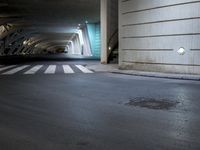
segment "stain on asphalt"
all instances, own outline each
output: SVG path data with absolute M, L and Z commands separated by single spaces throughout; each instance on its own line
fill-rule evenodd
M 78 141 L 77 146 L 85 146 L 89 145 L 89 142 L 79 142 Z
M 149 98 L 141 97 L 137 97 L 132 99 L 127 103 L 124 105 L 129 106 L 139 107 L 151 109 L 160 110 L 168 110 L 172 108 L 176 107 L 176 105 L 180 102 L 175 101 L 171 101 L 167 99 L 161 99 Z

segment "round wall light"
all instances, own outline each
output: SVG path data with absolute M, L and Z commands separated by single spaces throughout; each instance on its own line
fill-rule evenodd
M 182 46 L 181 49 L 180 47 L 178 51 L 177 51 L 179 55 L 184 55 L 186 52 L 184 48 Z

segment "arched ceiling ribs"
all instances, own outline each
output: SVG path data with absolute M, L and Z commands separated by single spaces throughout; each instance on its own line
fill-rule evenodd
M 60 45 L 66 45 L 64 46 L 68 45 L 64 42 L 49 42 L 44 44 L 40 47 L 43 49 L 47 49 L 49 46 Z
M 0 40 L 1 40 L 9 34 L 15 31 L 17 29 L 13 29 L 15 28 L 10 24 L 2 24 L 4 25 L 0 25 Z
M 86 22 L 92 23 L 99 22 L 100 18 L 100 0 L 88 0 L 84 1 L 76 0 L 71 1 L 63 0 L 57 1 L 37 0 L 37 4 L 35 1 L 19 0 L 1 0 L 0 5 L 0 25 L 6 25 L 8 24 L 12 26 L 5 33 L 0 35 L 0 44 L 4 46 L 0 50 L 5 52 L 9 54 L 18 54 L 27 52 L 28 53 L 34 53 L 39 49 L 44 52 L 47 47 L 54 45 L 63 45 L 67 46 L 69 40 L 70 42 L 74 38 L 78 41 L 77 37 L 78 25 L 80 24 L 84 25 Z M 53 48 L 50 49 L 53 50 Z
M 44 37 L 39 37 L 41 38 L 36 37 L 32 37 L 30 40 L 32 41 L 27 41 L 27 43 L 25 43 L 25 45 L 22 52 L 22 49 L 19 50 L 19 53 L 29 52 L 29 53 L 33 52 L 33 50 L 37 47 L 44 49 L 45 49 L 45 45 L 48 44 L 55 43 L 59 43 L 61 42 L 66 44 L 66 46 L 69 42 L 69 40 L 60 40 L 56 38 L 48 37 L 50 38 Z
M 54 44 L 56 45 L 49 46 L 46 48 L 48 52 L 49 51 L 55 51 L 59 48 L 60 50 L 62 48 L 64 50 L 66 46 L 67 45 L 61 44 Z
M 34 53 L 37 53 L 35 54 L 40 53 L 46 52 L 44 53 L 49 52 L 53 52 L 54 51 L 55 52 L 57 48 L 63 48 L 64 50 L 65 46 L 66 45 L 60 44 L 56 44 L 54 45 L 50 45 L 46 47 L 45 48 L 45 49 L 40 48 L 36 49 L 35 49 Z M 54 48 L 54 49 L 53 50 L 53 48 Z
M 23 43 L 25 40 L 30 38 L 31 36 L 35 31 L 31 31 L 24 29 L 16 28 L 12 28 L 12 30 L 10 30 L 4 38 L 4 42 L 5 46 L 4 51 L 5 54 L 18 54 L 18 49 L 20 49 L 24 46 Z

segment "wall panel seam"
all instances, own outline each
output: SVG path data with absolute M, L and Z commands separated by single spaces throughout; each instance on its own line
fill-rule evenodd
M 124 51 L 173 51 L 175 49 L 156 49 L 150 48 L 152 49 L 121 49 Z
M 131 0 L 122 0 L 122 3 L 128 2 L 129 1 L 133 1 Z
M 192 51 L 200 51 L 200 47 L 199 49 L 189 49 Z
M 148 25 L 153 24 L 163 23 L 172 22 L 183 21 L 192 20 L 196 20 L 200 19 L 200 17 L 191 17 L 189 18 L 185 18 L 177 19 L 163 20 L 158 21 L 146 22 L 140 23 L 130 24 L 122 25 L 122 27 L 137 26 L 142 25 L 146 25 L 150 24 Z
M 137 39 L 142 38 L 152 38 L 163 37 L 167 37 L 180 36 L 187 36 L 196 35 L 200 35 L 200 33 L 187 33 L 183 34 L 169 34 L 163 35 L 165 34 L 161 35 L 156 35 L 142 36 L 136 36 L 122 37 L 122 39 L 128 39 L 139 38 Z

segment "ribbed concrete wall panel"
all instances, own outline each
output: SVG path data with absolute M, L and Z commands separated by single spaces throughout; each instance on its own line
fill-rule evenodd
M 163 37 L 145 38 L 133 38 L 123 39 L 123 37 L 120 41 L 121 50 L 128 49 L 134 49 L 138 50 L 143 49 L 148 49 L 152 50 L 157 49 L 163 50 L 161 49 L 167 49 L 176 51 L 178 48 L 183 47 L 188 51 L 187 55 L 191 50 L 200 48 L 200 35 L 189 35 L 187 36 L 176 36 L 170 37 L 165 36 Z M 191 42 L 188 42 L 189 41 Z
M 148 9 L 156 9 L 164 7 L 171 7 L 179 5 L 187 5 L 189 2 L 189 4 L 194 3 L 199 3 L 200 1 L 198 0 L 130 0 L 126 1 L 120 0 L 121 2 L 121 12 L 124 13 L 125 13 L 133 11 L 145 11 L 146 9 L 150 10 Z
M 120 58 L 119 56 L 120 64 L 121 68 L 129 68 L 141 70 L 155 71 L 168 72 L 200 74 L 200 13 L 200 1 L 190 0 L 126 0 L 120 0 L 119 5 L 119 38 Z M 186 54 L 182 56 L 177 53 L 177 51 L 180 47 L 184 47 L 186 51 Z
M 198 3 L 193 3 L 186 5 L 181 5 L 170 7 L 156 9 L 139 12 L 134 12 L 126 14 L 123 14 L 122 21 L 125 23 L 121 25 L 125 25 L 142 23 L 149 23 L 163 21 L 167 21 L 165 22 L 171 21 L 175 21 L 179 19 L 188 19 L 200 16 L 200 12 L 199 8 L 200 6 L 200 2 Z
M 171 22 L 152 24 L 139 25 L 132 27 L 134 26 L 130 26 L 124 27 L 120 30 L 123 32 L 123 37 L 135 37 L 139 36 L 143 37 L 150 36 L 161 36 L 163 35 L 168 36 L 172 35 L 171 36 L 177 35 L 178 36 L 182 34 L 186 34 L 199 33 L 200 35 L 200 29 L 199 27 L 200 23 L 200 19 L 199 19 L 194 22 L 196 23 L 195 24 L 193 23 L 194 21 L 188 20 L 179 21 L 175 22 Z
M 199 56 L 195 55 L 198 53 L 196 52 L 191 52 L 191 54 L 187 56 L 186 55 L 181 58 L 177 58 L 175 57 L 176 53 L 165 51 L 166 52 L 158 51 L 154 51 L 148 52 L 148 57 L 146 54 L 147 52 L 143 51 L 139 52 L 131 51 L 126 50 L 128 51 L 124 51 L 125 62 L 142 63 L 160 63 L 160 62 L 165 65 L 167 64 L 171 64 L 171 65 L 175 64 L 179 65 L 181 64 L 190 65 L 198 65 L 200 63 Z M 197 59 L 195 62 L 191 59 L 189 58 L 192 57 L 195 59 Z M 186 59 L 185 60 L 183 63 L 182 59 Z M 170 60 L 168 59 L 169 57 L 171 58 Z

